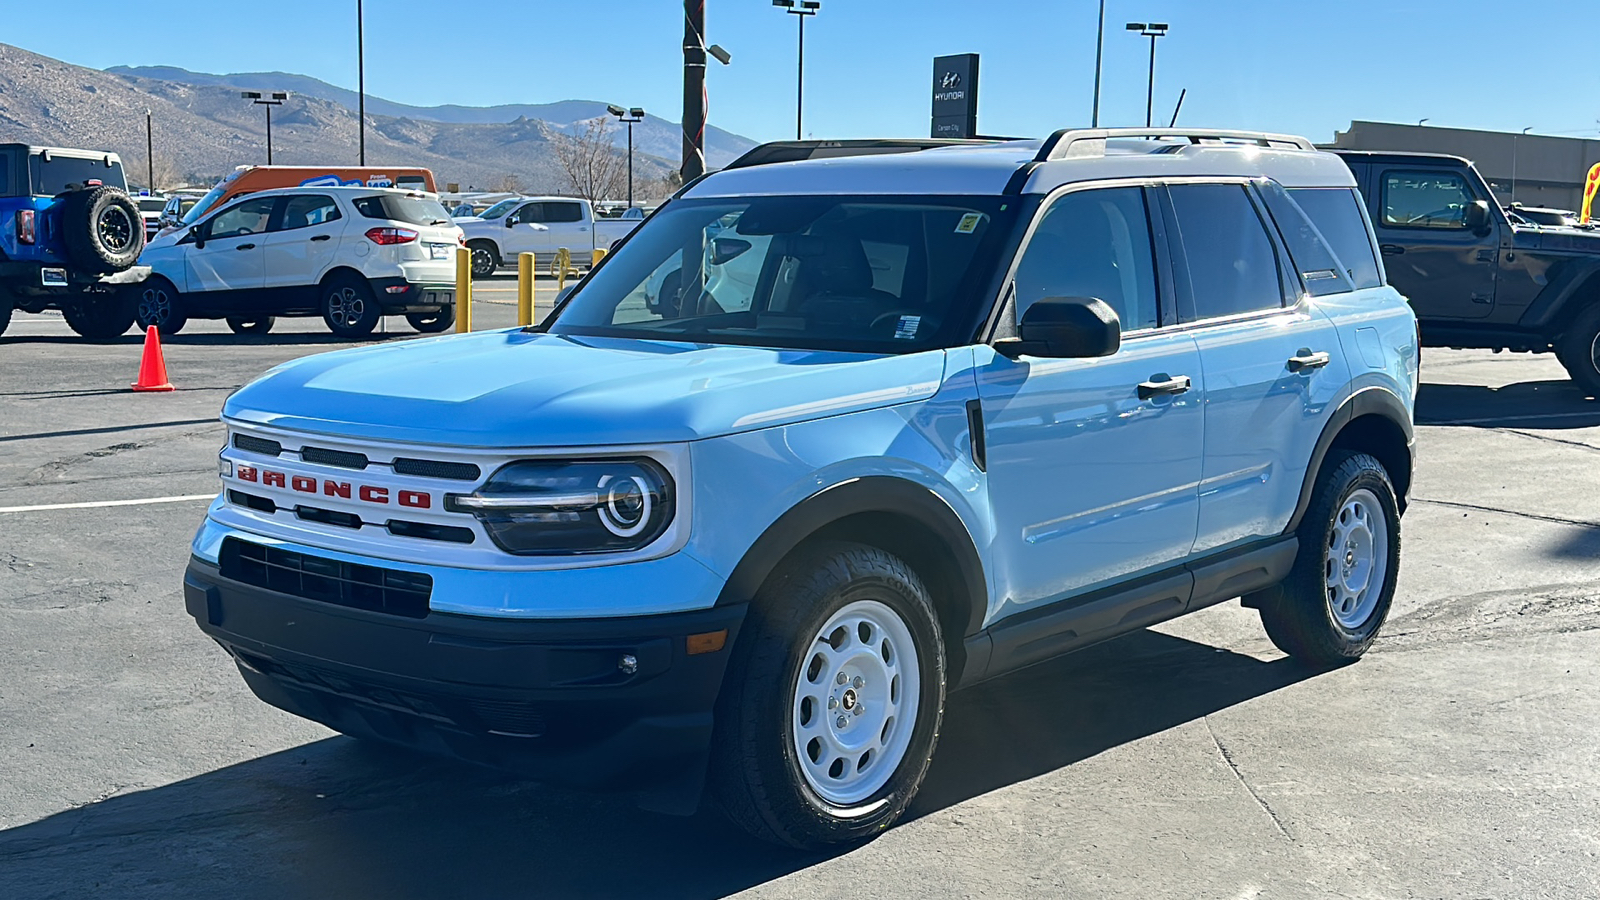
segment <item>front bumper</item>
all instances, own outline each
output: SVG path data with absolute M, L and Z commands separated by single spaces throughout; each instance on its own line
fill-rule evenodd
M 531 621 L 437 613 L 413 619 L 307 600 L 225 578 L 215 564 L 193 557 L 184 580 L 185 606 L 201 628 L 231 654 L 248 686 L 265 702 L 350 735 L 381 740 L 494 767 L 539 780 L 590 788 L 635 791 L 647 807 L 669 812 L 690 812 L 698 795 L 724 670 L 745 611 L 743 605 L 651 616 Z M 726 643 L 716 652 L 689 654 L 687 637 L 727 629 Z M 637 660 L 635 672 L 618 665 L 625 655 Z

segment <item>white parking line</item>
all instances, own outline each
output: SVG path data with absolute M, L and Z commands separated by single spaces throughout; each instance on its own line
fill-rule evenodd
M 0 514 L 60 510 L 83 509 L 128 506 L 189 502 L 214 499 L 216 495 L 212 493 L 201 495 L 189 495 L 121 500 L 36 505 L 5 507 L 0 507 Z

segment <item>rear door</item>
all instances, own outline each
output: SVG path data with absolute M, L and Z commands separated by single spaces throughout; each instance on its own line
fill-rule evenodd
M 334 198 L 324 194 L 299 194 L 285 197 L 279 224 L 265 239 L 265 265 L 264 286 L 270 290 L 303 288 L 315 285 L 331 264 L 338 248 L 340 235 L 346 223 L 345 218 Z
M 1486 317 L 1493 312 L 1499 240 L 1495 223 L 1484 233 L 1475 233 L 1466 226 L 1466 208 L 1478 200 L 1487 200 L 1494 209 L 1495 199 L 1480 196 L 1464 173 L 1457 170 L 1400 164 L 1375 164 L 1371 167 L 1370 188 L 1374 203 L 1373 221 L 1389 283 L 1407 297 L 1420 319 L 1474 319 Z
M 262 289 L 265 279 L 265 243 L 278 197 L 247 197 L 221 210 L 201 225 L 204 247 L 199 240 L 188 246 L 185 256 L 186 293 L 207 293 L 207 302 L 222 308 L 240 308 Z
M 595 245 L 591 223 L 585 213 L 584 205 L 577 201 L 562 201 L 548 200 L 543 203 L 544 222 L 549 228 L 550 250 L 568 249 L 576 260 L 587 257 Z

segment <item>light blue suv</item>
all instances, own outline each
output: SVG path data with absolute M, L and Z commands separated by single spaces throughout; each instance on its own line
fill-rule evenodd
M 646 808 L 686 812 L 707 787 L 734 820 L 760 836 L 802 847 L 866 838 L 893 823 L 915 795 L 934 751 L 947 692 L 1234 597 L 1259 611 L 1270 638 L 1287 653 L 1321 665 L 1360 657 L 1391 606 L 1413 458 L 1412 413 L 1419 363 L 1415 318 L 1387 284 L 1349 170 L 1301 138 L 1243 132 L 1078 130 L 1037 140 L 962 144 L 883 141 L 773 144 L 681 190 L 586 279 L 541 326 L 331 352 L 282 365 L 227 400 L 221 493 L 196 535 L 185 585 L 187 608 L 263 700 L 351 735 L 440 752 L 550 780 L 635 792 Z

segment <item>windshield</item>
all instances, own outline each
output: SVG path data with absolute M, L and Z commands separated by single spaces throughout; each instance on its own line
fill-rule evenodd
M 514 198 L 501 201 L 495 204 L 480 214 L 480 218 L 487 219 L 495 219 L 503 216 L 522 202 L 520 198 Z
M 971 338 L 979 292 L 993 272 L 997 249 L 1015 212 L 1016 200 L 997 197 L 767 197 L 673 202 L 661 210 L 572 296 L 548 325 L 551 333 L 762 346 L 900 353 L 963 343 Z
M 220 199 L 226 189 L 224 183 L 217 186 L 207 193 L 192 205 L 184 215 L 181 221 L 183 225 L 192 225 L 197 220 Z

